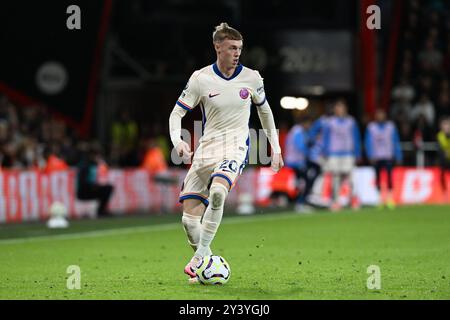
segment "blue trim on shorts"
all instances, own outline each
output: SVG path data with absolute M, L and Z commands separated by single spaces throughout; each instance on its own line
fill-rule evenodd
M 212 175 L 211 176 L 211 180 L 215 177 L 220 177 L 225 179 L 229 184 L 230 188 L 231 188 L 233 184 L 231 180 L 225 175 L 220 173 L 216 173 Z
M 209 205 L 209 201 L 200 196 L 191 194 L 187 194 L 180 197 L 179 196 L 179 201 L 181 204 L 184 200 L 189 199 L 195 199 L 199 200 L 207 207 Z

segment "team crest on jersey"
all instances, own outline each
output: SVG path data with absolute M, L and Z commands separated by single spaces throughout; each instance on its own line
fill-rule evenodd
M 240 97 L 243 99 L 247 99 L 249 95 L 249 91 L 245 88 L 242 88 L 239 93 Z

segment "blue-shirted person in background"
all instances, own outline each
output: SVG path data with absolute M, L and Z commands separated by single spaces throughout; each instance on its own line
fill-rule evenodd
M 356 164 L 361 158 L 361 140 L 358 126 L 354 118 L 348 114 L 346 101 L 339 99 L 334 106 L 334 115 L 329 117 L 324 128 L 323 133 L 324 152 L 325 162 L 324 171 L 332 175 L 333 182 L 332 185 L 332 203 L 330 208 L 333 212 L 340 210 L 343 204 L 339 196 L 339 192 L 344 181 L 348 181 L 350 189 L 350 202 L 353 209 L 359 209 L 359 201 L 354 193 L 354 189 L 352 183 L 352 172 Z
M 334 105 L 328 103 L 326 107 L 326 112 L 313 122 L 309 130 L 309 138 L 310 140 L 309 145 L 310 145 L 308 157 L 309 163 L 308 176 L 311 182 L 313 189 L 316 179 L 322 174 L 325 163 L 324 150 L 324 131 L 326 126 L 329 119 L 334 113 L 333 109 Z M 323 206 L 324 205 L 323 200 L 320 194 L 314 195 L 312 189 L 309 202 L 316 205 Z M 323 179 L 318 181 L 319 185 L 319 189 L 323 189 Z
M 375 120 L 369 123 L 366 129 L 365 136 L 365 149 L 368 160 L 375 170 L 376 174 L 376 186 L 380 194 L 381 206 L 386 206 L 391 209 L 395 208 L 395 203 L 392 194 L 393 186 L 392 171 L 395 164 L 400 164 L 402 160 L 402 155 L 398 131 L 394 123 L 388 120 L 385 110 L 377 109 L 375 115 Z M 380 178 L 382 170 L 386 170 L 388 179 L 387 183 L 388 189 L 386 194 L 382 192 Z
M 294 170 L 296 175 L 298 188 L 300 190 L 296 200 L 295 210 L 300 213 L 308 213 L 312 211 L 312 208 L 306 204 L 307 197 L 312 188 L 313 181 L 311 178 L 311 174 L 308 174 L 308 170 L 310 169 L 309 152 L 310 139 L 309 130 L 311 123 L 309 116 L 302 116 L 298 118 L 297 122 L 290 130 L 286 138 L 285 147 L 285 164 Z
M 322 140 L 323 140 L 323 133 L 324 129 L 326 126 L 327 122 L 332 114 L 331 115 L 329 111 L 328 113 L 322 115 L 312 123 L 309 130 L 309 134 L 311 141 Z

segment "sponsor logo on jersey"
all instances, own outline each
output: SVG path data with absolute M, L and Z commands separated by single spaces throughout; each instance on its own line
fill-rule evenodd
M 212 98 L 216 96 L 220 95 L 220 93 L 212 94 L 210 92 L 209 97 L 210 98 Z
M 264 92 L 264 86 L 260 86 L 262 87 L 257 88 L 257 93 L 260 94 Z
M 249 91 L 245 88 L 242 88 L 239 93 L 240 97 L 243 99 L 247 99 L 249 95 Z

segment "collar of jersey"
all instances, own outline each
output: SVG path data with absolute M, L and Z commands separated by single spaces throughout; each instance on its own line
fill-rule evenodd
M 239 75 L 243 68 L 243 65 L 241 64 L 238 65 L 235 70 L 232 76 L 228 78 L 223 75 L 219 69 L 216 62 L 212 66 L 214 71 L 217 75 L 223 79 L 228 81 L 231 80 Z

